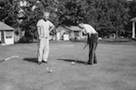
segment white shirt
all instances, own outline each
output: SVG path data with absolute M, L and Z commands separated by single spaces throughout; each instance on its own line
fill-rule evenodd
M 83 24 L 84 30 L 87 32 L 85 33 L 93 34 L 97 34 L 97 32 L 91 25 L 87 24 Z
M 42 19 L 37 22 L 37 27 L 40 27 L 40 31 L 41 29 L 40 34 L 39 36 L 44 37 L 49 37 L 49 31 L 51 27 L 54 27 L 53 23 L 52 23 L 48 20 L 46 21 Z

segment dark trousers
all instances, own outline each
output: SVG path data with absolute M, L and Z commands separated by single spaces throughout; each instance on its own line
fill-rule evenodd
M 95 52 L 97 47 L 98 41 L 98 34 L 90 34 L 92 35 L 88 34 L 88 38 L 89 50 L 89 58 L 88 63 L 91 64 L 97 63 L 96 53 Z

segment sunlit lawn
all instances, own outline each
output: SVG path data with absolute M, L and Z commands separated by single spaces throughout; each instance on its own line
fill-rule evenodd
M 9 56 L 14 55 L 18 55 L 19 57 L 20 58 L 15 58 L 8 60 L 10 61 L 1 62 L 0 65 L 0 90 L 136 90 L 136 42 L 120 42 L 116 43 L 110 42 L 100 42 L 97 49 L 96 53 L 97 53 L 98 64 L 90 66 L 91 65 L 87 65 L 83 64 L 88 60 L 88 47 L 87 47 L 83 50 L 85 43 L 81 42 L 52 42 L 51 40 L 50 45 L 50 54 L 48 62 L 50 63 L 46 64 L 39 65 L 36 63 L 37 59 L 37 45 L 36 43 L 28 44 L 18 44 L 7 46 L 0 46 L 0 56 L 1 60 Z M 53 71 L 52 73 L 48 73 L 47 69 L 45 68 L 50 67 Z M 76 60 L 78 62 L 74 65 L 72 65 L 71 62 Z

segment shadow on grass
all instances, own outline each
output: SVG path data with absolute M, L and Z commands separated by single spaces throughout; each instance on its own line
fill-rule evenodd
M 86 62 L 78 60 L 70 59 L 56 59 L 59 60 L 69 62 L 75 62 L 81 64 L 85 64 Z
M 38 59 L 37 61 L 37 58 L 24 58 L 23 60 L 25 61 L 37 63 Z

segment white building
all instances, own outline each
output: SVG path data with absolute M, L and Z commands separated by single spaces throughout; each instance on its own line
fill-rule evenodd
M 0 41 L 1 45 L 5 45 L 14 44 L 14 28 L 10 27 L 11 26 L 4 24 L 6 23 L 0 22 Z
M 56 37 L 57 35 L 57 40 L 81 40 L 86 38 L 86 37 L 84 34 L 83 36 L 82 29 L 77 26 L 68 26 L 70 27 L 66 26 L 58 26 L 57 28 L 57 32 Z
M 136 25 L 135 27 L 136 21 L 136 17 L 134 18 L 133 18 L 129 21 L 132 21 L 132 38 L 136 38 L 135 35 L 136 37 L 136 30 L 135 32 Z

